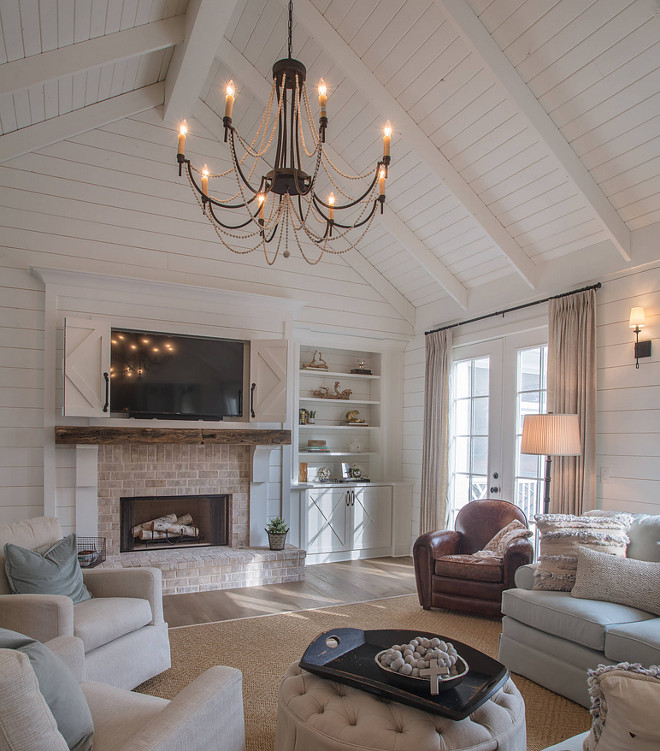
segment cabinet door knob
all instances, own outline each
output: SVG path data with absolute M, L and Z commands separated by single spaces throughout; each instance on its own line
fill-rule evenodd
M 495 486 L 491 487 L 490 488 L 490 493 L 498 493 L 499 491 L 499 487 Z

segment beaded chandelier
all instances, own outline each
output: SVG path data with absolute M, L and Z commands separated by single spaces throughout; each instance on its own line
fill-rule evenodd
M 290 257 L 289 244 L 293 239 L 306 263 L 317 264 L 325 253 L 342 254 L 356 247 L 370 227 L 379 204 L 382 213 L 385 200 L 385 183 L 390 162 L 391 125 L 386 123 L 383 138 L 383 155 L 374 169 L 356 176 L 345 174 L 332 163 L 324 148 L 327 124 L 327 87 L 322 78 L 318 88 L 319 120 L 316 128 L 305 86 L 306 69 L 303 63 L 291 57 L 293 4 L 290 0 L 288 8 L 288 57 L 275 62 L 270 96 L 254 138 L 248 143 L 232 124 L 235 89 L 232 81 L 227 84 L 224 119 L 224 141 L 229 143 L 232 166 L 224 172 L 211 174 L 205 164 L 201 170 L 193 166 L 184 153 L 187 129 L 186 120 L 181 127 L 178 142 L 179 176 L 185 164 L 189 182 L 198 203 L 224 245 L 239 256 L 262 248 L 268 265 L 273 265 L 281 251 L 283 258 Z M 215 178 L 232 178 L 236 179 L 236 188 L 231 196 L 222 198 L 209 191 L 209 182 Z M 362 182 L 363 191 L 355 198 L 337 181 L 341 179 Z M 338 204 L 333 191 L 323 198 L 316 189 L 320 175 L 322 182 L 330 184 L 341 197 Z M 272 168 L 265 157 L 273 143 L 277 145 Z M 303 170 L 303 151 L 311 166 L 310 174 Z M 305 246 L 317 248 L 312 258 L 305 250 Z M 242 150 L 241 156 L 237 155 L 237 140 Z

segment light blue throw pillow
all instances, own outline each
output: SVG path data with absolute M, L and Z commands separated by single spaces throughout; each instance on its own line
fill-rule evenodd
M 59 731 L 72 751 L 92 751 L 94 728 L 91 714 L 82 690 L 75 677 L 64 662 L 46 646 L 22 634 L 6 629 L 0 629 L 0 648 L 20 651 L 27 655 L 38 682 L 40 691 L 56 721 Z
M 76 603 L 92 598 L 84 583 L 81 569 L 78 560 L 75 534 L 71 534 L 51 545 L 33 551 L 8 542 L 3 548 L 6 559 L 5 569 L 12 592 L 16 594 L 48 594 L 69 596 Z

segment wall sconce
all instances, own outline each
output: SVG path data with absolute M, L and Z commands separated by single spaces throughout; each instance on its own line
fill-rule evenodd
M 636 339 L 634 350 L 634 354 L 636 361 L 636 368 L 639 368 L 639 358 L 647 357 L 651 357 L 651 340 L 639 342 L 639 334 L 641 330 L 646 324 L 644 309 L 643 307 L 633 307 L 630 312 L 629 327 L 635 331 Z

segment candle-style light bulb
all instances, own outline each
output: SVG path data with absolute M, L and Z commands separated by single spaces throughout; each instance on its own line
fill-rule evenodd
M 259 219 L 263 221 L 264 217 L 264 212 L 265 200 L 266 196 L 262 193 L 257 194 L 257 198 L 259 205 Z
M 328 198 L 329 210 L 329 220 L 332 221 L 334 220 L 334 211 L 335 197 L 333 193 L 331 193 Z
M 383 143 L 383 155 L 389 158 L 390 154 L 391 137 L 392 131 L 392 127 L 390 121 L 388 120 L 384 128 Z
M 201 186 L 202 184 L 202 191 L 205 196 L 208 196 L 208 183 L 209 173 L 207 165 L 205 163 L 202 173 Z
M 232 116 L 235 92 L 235 88 L 233 80 L 230 80 L 226 88 L 225 111 L 225 117 L 231 118 Z
M 182 155 L 184 154 L 186 137 L 187 131 L 187 120 L 184 120 L 181 124 L 179 133 L 178 138 L 178 153 Z
M 379 195 L 384 196 L 385 194 L 385 186 L 386 172 L 384 168 L 381 168 L 379 172 Z
M 321 79 L 318 86 L 318 97 L 320 112 L 320 117 L 323 118 L 327 117 L 327 86 L 324 80 L 325 79 Z

